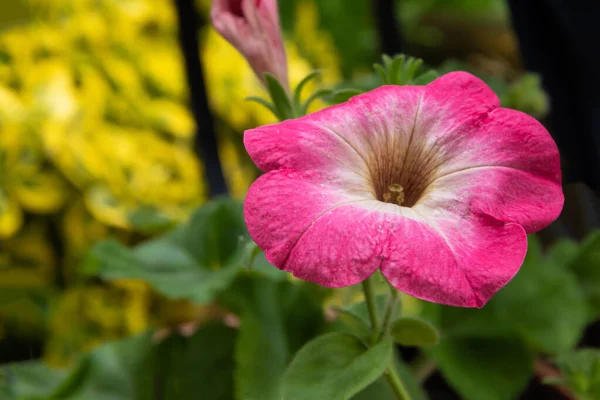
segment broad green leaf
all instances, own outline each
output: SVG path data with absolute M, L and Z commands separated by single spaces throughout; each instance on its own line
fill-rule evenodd
M 596 400 L 600 398 L 600 350 L 596 349 L 581 349 L 560 356 L 556 361 L 564 377 L 564 384 L 576 394 L 579 400 Z
M 177 228 L 172 232 L 130 249 L 113 240 L 98 243 L 92 250 L 87 265 L 87 272 L 109 280 L 118 279 L 140 279 L 149 283 L 160 293 L 170 298 L 179 299 L 188 299 L 196 303 L 207 303 L 212 301 L 219 292 L 227 288 L 233 281 L 241 269 L 249 267 L 248 263 L 255 251 L 256 245 L 248 239 L 240 204 L 227 199 L 220 199 L 203 206 L 194 214 L 189 222 Z
M 234 374 L 235 378 L 236 396 L 237 400 L 281 400 L 280 377 L 295 352 L 309 340 L 318 334 L 324 326 L 324 321 L 321 303 L 323 295 L 315 285 L 303 283 L 295 284 L 286 281 L 278 282 L 254 276 L 240 276 L 229 290 L 221 294 L 220 302 L 241 316 L 240 332 L 236 344 L 235 356 L 237 364 Z
M 520 271 L 506 287 L 497 294 L 494 300 L 494 305 L 500 322 L 512 326 L 531 346 L 540 351 L 551 354 L 555 354 L 567 351 L 576 345 L 588 320 L 588 312 L 586 300 L 573 274 L 564 267 L 548 261 L 529 259 L 529 255 Z
M 205 204 L 195 212 L 190 221 L 178 228 L 171 234 L 173 242 L 185 249 L 197 262 L 200 266 L 205 268 L 216 269 L 237 257 L 244 239 L 247 235 L 243 214 L 243 208 L 240 202 L 226 198 L 221 198 Z
M 4 390 L 8 399 L 33 399 L 49 397 L 59 390 L 62 385 L 67 381 L 69 374 L 68 370 L 57 369 L 51 368 L 42 362 L 38 361 L 25 362 L 12 364 L 2 367 L 2 373 L 4 377 L 3 385 L 0 385 L 0 394 Z
M 332 333 L 317 338 L 310 342 L 298 352 L 286 372 L 283 379 L 283 398 L 287 400 L 311 400 L 315 399 L 346 400 L 356 394 L 379 378 L 391 362 L 393 345 L 389 338 L 369 349 L 356 337 L 342 333 Z
M 413 317 L 403 317 L 393 322 L 391 329 L 391 334 L 395 341 L 400 344 L 406 346 L 431 346 L 437 344 L 439 341 L 439 333 L 435 327 L 429 323 L 421 319 Z
M 441 332 L 444 337 L 493 337 L 515 333 L 511 325 L 499 320 L 496 314 L 494 300 L 492 300 L 481 309 L 471 308 L 463 308 L 446 306 L 430 303 L 425 303 L 423 309 L 423 316 L 434 324 Z
M 162 389 L 160 398 L 172 400 L 206 399 L 217 400 L 233 400 L 234 347 L 237 334 L 235 330 L 219 324 L 210 324 L 200 328 L 195 334 L 190 337 L 175 335 L 169 337 L 159 346 L 158 355 L 159 376 L 163 378 L 160 386 Z
M 580 247 L 578 243 L 571 239 L 565 238 L 561 238 L 555 243 L 551 247 L 546 254 L 546 258 L 548 261 L 556 264 L 570 266 L 573 261 L 578 255 Z
M 277 113 L 277 117 L 281 120 L 289 119 L 294 117 L 292 104 L 288 95 L 281 83 L 272 75 L 266 72 L 265 77 L 267 89 L 270 95 L 275 109 Z
M 75 386 L 61 397 L 67 400 L 128 400 L 135 399 L 144 400 L 151 393 L 153 381 L 151 373 L 152 331 L 137 336 L 101 345 L 86 356 L 86 368 L 79 381 L 79 385 Z
M 188 299 L 196 303 L 206 303 L 212 301 L 219 291 L 223 290 L 232 282 L 244 262 L 241 258 L 235 262 L 215 271 L 199 267 L 187 252 L 165 240 L 158 240 L 142 245 L 133 251 L 113 240 L 107 240 L 96 245 L 91 252 L 93 268 L 93 273 L 107 280 L 126 279 L 139 279 L 148 282 L 160 293 L 170 298 L 177 299 Z
M 411 400 L 428 400 L 427 395 L 417 380 L 412 374 L 410 370 L 404 362 L 397 355 L 394 359 L 394 364 L 400 378 L 409 393 Z M 377 380 L 352 398 L 352 400 L 397 400 L 397 399 L 385 377 L 382 377 Z
M 436 347 L 429 350 L 436 361 L 442 374 L 453 388 L 466 400 L 512 400 L 525 388 L 533 372 L 533 356 L 521 341 L 507 338 L 487 338 L 483 339 L 447 338 Z
M 595 316 L 600 315 L 600 230 L 586 237 L 581 246 L 578 254 L 571 262 L 569 266 L 570 270 L 573 271 L 586 296 L 588 302 L 592 307 Z
M 338 314 L 338 318 L 350 331 L 352 333 L 358 337 L 366 343 L 371 339 L 372 333 L 368 323 L 364 319 L 349 311 L 342 309 L 335 309 Z

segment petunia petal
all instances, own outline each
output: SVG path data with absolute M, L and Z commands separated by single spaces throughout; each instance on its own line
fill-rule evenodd
M 525 256 L 527 244 L 526 235 L 522 227 L 517 224 L 506 224 L 487 216 L 468 215 L 463 218 L 455 214 L 438 212 L 437 218 L 412 209 L 419 219 L 405 219 L 396 225 L 389 238 L 389 243 L 381 269 L 384 276 L 398 289 L 406 293 L 422 299 L 448 305 L 464 307 L 481 307 L 518 272 Z
M 386 214 L 377 211 L 367 206 L 378 208 L 386 204 L 371 200 L 361 200 L 339 205 L 326 211 L 307 228 L 295 245 L 285 265 L 284 269 L 293 273 L 296 277 L 328 287 L 344 287 L 358 283 L 366 279 L 376 271 L 381 264 L 385 243 L 386 218 Z
M 339 177 L 322 173 L 306 172 L 291 170 L 279 170 L 270 172 L 260 177 L 251 187 L 247 195 L 244 206 L 245 219 L 251 236 L 260 248 L 264 250 L 268 260 L 282 270 L 291 251 L 300 237 L 307 228 L 325 212 L 343 203 L 364 200 L 364 197 L 352 195 L 337 181 Z
M 369 165 L 380 161 L 377 156 L 383 153 L 389 154 L 390 147 L 397 151 L 396 158 L 402 160 L 414 129 L 415 121 L 424 87 L 383 86 L 371 92 L 352 98 L 346 103 L 328 108 L 304 117 L 246 131 L 244 138 L 246 148 L 252 159 L 262 171 L 285 168 L 298 169 L 326 168 L 337 165 L 370 172 Z
M 499 108 L 490 112 L 481 125 L 470 130 L 459 134 L 450 131 L 442 140 L 443 156 L 444 162 L 440 165 L 432 179 L 427 193 L 420 201 L 433 207 L 445 206 L 437 201 L 440 197 L 448 199 L 451 192 L 455 194 L 452 198 L 460 200 L 473 211 L 485 213 L 505 222 L 515 222 L 523 225 L 528 233 L 539 231 L 558 217 L 562 208 L 564 199 L 562 194 L 560 160 L 558 150 L 553 140 L 543 126 L 533 118 L 521 112 L 509 109 Z

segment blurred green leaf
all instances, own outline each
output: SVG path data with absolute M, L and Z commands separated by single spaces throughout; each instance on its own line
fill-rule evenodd
M 562 384 L 566 385 L 570 389 L 574 392 L 579 400 L 595 400 L 600 399 L 600 350 L 596 349 L 581 349 L 562 355 L 557 359 L 557 363 L 564 377 Z
M 207 303 L 213 300 L 218 293 L 229 286 L 243 267 L 247 266 L 247 261 L 255 249 L 255 245 L 247 237 L 240 204 L 229 199 L 222 199 L 210 203 L 197 211 L 189 222 L 179 227 L 172 232 L 130 249 L 113 240 L 104 241 L 95 245 L 90 254 L 87 271 L 108 280 L 129 278 L 140 279 L 148 282 L 159 292 L 170 298 L 181 299 L 188 299 L 196 303 Z
M 185 337 L 178 335 L 172 335 L 160 344 L 158 351 L 158 368 L 161 381 L 162 394 L 160 398 L 172 400 L 189 400 L 194 399 L 233 400 L 233 391 L 234 349 L 237 333 L 234 329 L 218 324 L 213 323 L 202 327 L 190 337 Z
M 220 302 L 241 316 L 240 334 L 237 341 L 235 355 L 237 363 L 235 373 L 236 399 L 241 400 L 281 400 L 280 378 L 287 364 L 298 349 L 321 331 L 324 325 L 323 311 L 321 305 L 324 294 L 314 285 L 302 283 L 278 282 L 254 276 L 240 276 L 230 290 L 221 294 Z
M 15 399 L 35 399 L 48 397 L 59 391 L 62 385 L 67 381 L 69 374 L 68 370 L 50 368 L 45 364 L 39 361 L 30 361 L 3 366 L 4 381 L 0 388 L 0 393 L 5 393 L 6 399 L 10 400 Z
M 275 109 L 277 118 L 282 121 L 294 117 L 293 107 L 288 94 L 281 84 L 273 75 L 266 73 L 265 76 L 267 89 L 271 97 L 272 103 Z
M 519 272 L 508 285 L 494 297 L 494 306 L 501 323 L 512 325 L 517 332 L 531 345 L 537 350 L 551 354 L 556 354 L 567 351 L 576 345 L 587 323 L 588 314 L 586 301 L 574 275 L 563 266 L 546 260 L 538 254 L 534 254 L 534 244 L 536 240 L 532 235 L 530 239 L 530 249 L 527 257 Z
M 284 398 L 288 400 L 311 400 L 316 399 L 345 400 L 350 398 L 379 378 L 391 361 L 392 353 L 392 341 L 388 339 L 369 349 L 356 337 L 341 333 L 332 333 L 314 339 L 299 351 L 285 373 L 283 383 L 283 390 Z
M 588 236 L 581 245 L 579 252 L 568 265 L 569 269 L 574 272 L 581 287 L 582 287 L 586 297 L 593 310 L 594 316 L 600 315 L 600 231 L 596 231 Z
M 510 83 L 500 98 L 502 106 L 519 110 L 540 119 L 545 117 L 548 113 L 549 109 L 549 99 L 541 84 L 541 79 L 539 75 L 531 73 L 527 73 L 515 81 Z
M 394 364 L 400 378 L 409 393 L 411 400 L 428 400 L 427 395 L 417 380 L 412 374 L 404 362 L 396 355 L 394 358 Z M 352 398 L 352 400 L 397 400 L 396 396 L 391 389 L 389 384 L 385 378 L 381 377 Z
M 7 394 L 8 400 L 37 400 L 50 399 L 73 400 L 120 400 L 147 399 L 153 388 L 151 363 L 152 341 L 152 331 L 137 336 L 100 345 L 82 358 L 80 362 L 73 368 L 69 370 L 57 370 L 50 368 L 39 362 L 31 362 L 16 364 L 5 367 L 6 379 L 4 390 Z
M 360 89 L 348 88 L 339 89 L 334 91 L 331 95 L 329 101 L 330 103 L 337 104 L 342 103 L 347 101 L 351 98 L 364 92 Z
M 484 339 L 468 338 L 445 338 L 438 346 L 428 350 L 438 364 L 440 371 L 454 389 L 466 400 L 510 400 L 515 398 L 526 386 L 533 372 L 533 356 L 524 344 L 519 340 L 507 338 L 488 338 Z
M 447 337 L 475 337 L 479 338 L 519 334 L 531 346 L 538 351 L 550 354 L 557 354 L 571 349 L 577 342 L 588 321 L 587 303 L 574 276 L 565 266 L 549 260 L 542 255 L 541 245 L 536 236 L 530 235 L 527 255 L 523 265 L 515 277 L 482 309 L 467 309 L 425 304 L 424 315 L 432 321 Z
M 321 75 L 322 73 L 321 71 L 317 70 L 318 71 L 314 71 L 309 74 L 304 78 L 300 82 L 296 87 L 294 90 L 294 99 L 293 103 L 295 106 L 299 106 L 301 102 L 301 100 L 302 92 L 304 88 L 310 81 L 315 79 Z
M 429 323 L 421 319 L 413 317 L 402 317 L 392 323 L 391 330 L 391 334 L 395 341 L 395 342 L 405 346 L 418 346 L 422 347 L 436 345 L 439 341 L 439 333 L 435 327 Z

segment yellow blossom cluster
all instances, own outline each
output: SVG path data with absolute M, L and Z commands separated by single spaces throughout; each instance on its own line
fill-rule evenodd
M 58 364 L 67 361 L 79 351 L 103 340 L 138 332 L 152 324 L 166 324 L 197 318 L 199 309 L 188 304 L 176 304 L 157 298 L 145 284 L 129 281 L 90 287 L 79 277 L 83 254 L 96 241 L 115 235 L 128 244 L 163 230 L 187 218 L 192 210 L 207 199 L 202 164 L 192 150 L 196 127 L 188 105 L 188 88 L 177 35 L 178 24 L 172 0 L 26 0 L 33 14 L 27 21 L 0 29 L 0 291 L 42 291 L 49 299 L 50 313 L 29 313 L 33 303 L 19 300 L 0 303 L 0 332 L 13 324 L 47 335 L 48 356 Z M 201 55 L 210 104 L 217 120 L 220 156 L 231 194 L 241 198 L 256 175 L 245 155 L 240 134 L 245 129 L 274 121 L 268 110 L 243 98 L 265 93 L 242 57 L 207 25 L 200 33 Z M 298 24 L 294 36 L 307 38 L 305 43 L 287 42 L 291 84 L 295 84 L 315 68 L 324 68 L 324 82 L 334 82 L 340 75 L 333 47 L 315 49 L 307 42 L 318 36 L 313 0 L 299 1 L 303 22 Z M 207 21 L 207 1 L 202 1 L 199 10 Z M 37 316 L 39 320 L 24 321 L 24 314 Z

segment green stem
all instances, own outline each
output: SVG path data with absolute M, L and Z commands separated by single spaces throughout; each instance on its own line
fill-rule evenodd
M 395 395 L 398 400 L 411 400 L 411 396 L 400 378 L 395 368 L 393 360 L 387 370 L 384 374 L 393 391 Z
M 362 282 L 362 286 L 370 320 L 371 324 L 371 327 L 373 331 L 379 326 L 379 319 L 377 313 L 376 303 L 375 298 L 375 288 L 374 275 Z
M 388 333 L 394 311 L 397 305 L 399 295 L 399 291 L 394 288 L 390 286 L 390 290 L 391 294 L 388 300 L 386 307 L 382 324 L 376 329 L 374 337 L 377 343 L 382 337 Z
M 375 285 L 373 276 L 362 282 L 362 286 L 368 311 L 374 337 L 378 342 L 381 338 L 379 332 L 385 335 L 390 322 L 398 295 L 398 291 L 394 290 L 392 292 L 386 308 L 383 324 L 379 325 L 375 299 Z M 411 400 L 411 397 L 396 370 L 393 359 L 384 374 L 395 395 L 398 400 Z

